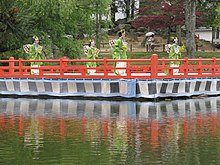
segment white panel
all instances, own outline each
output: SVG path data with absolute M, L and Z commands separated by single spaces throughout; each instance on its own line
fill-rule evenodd
M 199 91 L 205 91 L 205 89 L 207 81 L 201 81 L 200 88 L 199 86 Z
M 196 91 L 195 90 L 196 81 L 191 81 L 189 90 L 190 94 L 192 91 L 192 93 Z
M 84 83 L 86 93 L 94 93 L 94 87 L 92 82 L 87 82 L 89 83 Z
M 29 86 L 27 81 L 20 81 L 20 91 L 23 92 L 29 92 Z
M 185 93 L 185 86 L 186 82 L 185 81 L 181 81 L 179 84 L 178 91 L 178 93 Z
M 40 92 L 45 92 L 45 89 L 44 82 L 37 81 L 36 83 L 37 91 Z
M 166 88 L 166 93 L 172 93 L 174 84 L 173 82 L 168 82 L 167 89 Z
M 142 103 L 140 104 L 140 108 L 139 117 L 142 118 L 148 118 L 149 116 L 149 103 Z
M 146 82 L 139 82 L 139 86 L 140 92 L 142 95 L 148 95 L 149 94 L 148 83 Z
M 52 89 L 53 93 L 60 93 L 60 83 L 58 82 L 52 82 L 51 85 L 52 85 Z
M 104 82 L 102 83 L 101 84 L 101 92 L 104 94 L 110 94 L 111 90 L 110 92 L 110 83 L 108 82 Z
M 13 81 L 6 81 L 6 86 L 8 91 L 14 91 L 14 86 Z
M 67 84 L 68 88 L 68 92 L 71 93 L 77 93 L 77 87 L 75 82 L 68 82 Z
M 106 116 L 110 117 L 111 113 L 111 103 L 109 102 L 103 102 L 101 106 L 102 111 L 102 115 L 108 117 Z

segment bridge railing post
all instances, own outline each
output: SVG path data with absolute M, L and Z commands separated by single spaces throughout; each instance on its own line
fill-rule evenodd
M 23 67 L 22 58 L 19 58 L 19 75 L 22 76 L 23 74 Z
M 162 71 L 165 72 L 167 72 L 165 71 L 169 68 L 166 67 L 166 62 L 164 56 L 162 59 Z
M 215 76 L 216 72 L 216 57 L 212 57 L 212 76 Z
M 12 75 L 14 74 L 14 65 L 15 67 L 14 57 L 10 57 L 9 60 L 9 74 Z M 3 71 L 2 70 L 2 72 L 3 72 Z
M 202 58 L 200 56 L 199 61 L 199 63 L 198 68 L 199 66 L 198 71 L 198 75 L 201 76 L 202 76 L 202 69 L 203 71 L 202 64 Z
M 184 76 L 188 76 L 188 57 L 185 57 L 184 60 Z
M 126 69 L 127 76 L 129 76 L 130 78 L 131 74 L 131 64 L 130 59 L 128 59 Z
M 65 65 L 63 61 L 64 60 L 63 56 L 61 59 L 60 57 L 60 77 L 62 78 L 64 74 L 64 69 Z
M 65 55 L 63 58 L 63 66 L 67 67 L 66 66 L 68 65 L 67 61 L 67 57 Z
M 158 76 L 158 55 L 156 54 L 152 54 L 151 59 L 151 78 L 157 78 Z
M 104 61 L 104 77 L 107 77 L 108 75 L 108 61 L 106 60 L 108 60 L 105 56 Z

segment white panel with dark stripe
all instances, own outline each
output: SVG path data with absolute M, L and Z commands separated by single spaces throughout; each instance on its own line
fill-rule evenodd
M 95 79 L 95 80 L 84 79 L 80 80 L 76 79 L 64 79 L 60 80 L 52 79 L 0 79 L 0 94 L 11 95 L 36 95 L 59 96 L 72 96 L 95 97 L 114 97 L 137 98 L 147 98 L 170 97 L 190 96 L 197 95 L 216 95 L 220 94 L 220 79 L 216 78 L 217 79 L 196 79 L 162 80 L 133 80 L 121 79 L 115 80 L 105 79 L 99 80 Z
M 165 97 L 175 97 L 186 96 L 201 95 L 205 94 L 206 95 L 216 95 L 220 94 L 220 79 L 183 79 L 175 80 L 169 79 L 171 80 L 154 80 L 150 81 L 140 80 L 137 81 L 137 95 L 136 97 L 152 98 Z
M 135 97 L 136 93 L 135 89 L 136 89 L 136 80 L 79 80 L 73 79 L 75 80 L 70 80 L 42 79 L 0 79 L 0 94 L 13 95 L 37 95 L 60 96 L 74 96 L 109 97 Z

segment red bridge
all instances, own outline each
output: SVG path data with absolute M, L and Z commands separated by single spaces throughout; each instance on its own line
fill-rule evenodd
M 121 78 L 128 79 L 154 79 L 177 78 L 195 78 L 212 77 L 216 77 L 220 76 L 220 59 L 214 58 L 207 58 L 190 59 L 186 57 L 183 59 L 172 60 L 163 58 L 159 60 L 157 55 L 154 53 L 150 59 L 136 59 L 116 60 L 104 58 L 105 59 L 92 60 L 80 59 L 82 60 L 68 59 L 65 57 L 59 59 L 51 60 L 27 60 L 19 59 L 17 60 L 12 57 L 8 60 L 0 60 L 0 78 L 56 78 L 60 79 L 64 78 L 75 79 L 117 79 Z M 114 65 L 115 62 L 126 62 L 127 66 L 124 68 L 115 68 Z M 90 61 L 97 62 L 98 66 L 99 67 L 91 68 L 86 67 L 86 62 L 92 62 Z M 30 64 L 32 62 L 43 62 L 43 65 L 39 67 L 31 67 Z M 114 72 L 114 70 L 126 70 L 126 74 L 116 75 Z M 31 69 L 39 69 L 39 74 L 36 75 L 30 74 Z M 180 61 L 180 65 L 177 67 L 171 67 L 170 63 Z M 94 69 L 97 71 L 92 74 L 87 74 L 88 69 Z M 174 69 L 178 69 L 178 73 L 174 73 Z

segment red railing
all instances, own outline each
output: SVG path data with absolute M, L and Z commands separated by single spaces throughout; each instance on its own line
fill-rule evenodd
M 93 68 L 86 67 L 86 62 L 91 62 L 91 60 L 81 59 L 83 60 L 78 60 L 68 59 L 64 57 L 60 59 L 50 60 L 26 60 L 20 59 L 16 60 L 12 57 L 8 60 L 0 60 L 0 78 L 64 78 L 79 79 L 83 78 L 101 79 L 105 78 L 110 79 L 115 79 L 119 78 L 132 79 L 132 78 L 139 79 L 153 79 L 176 78 L 192 78 L 215 77 L 220 76 L 220 59 L 215 58 L 215 57 L 207 59 L 200 58 L 196 59 L 188 59 L 187 57 L 183 59 L 173 60 L 163 58 L 159 60 L 157 55 L 154 53 L 150 59 L 137 59 L 115 60 L 106 58 L 92 61 L 97 62 L 98 66 Z M 125 67 L 118 68 L 113 67 L 115 62 L 126 62 L 127 66 Z M 44 64 L 39 67 L 31 67 L 30 64 L 32 62 L 43 62 Z M 116 75 L 113 70 L 124 70 L 127 72 L 120 75 Z M 180 62 L 180 66 L 173 67 L 169 64 L 173 62 Z M 36 69 L 40 72 L 36 75 L 31 74 L 31 69 Z M 86 72 L 91 69 L 95 69 L 97 71 L 95 73 L 89 74 Z

